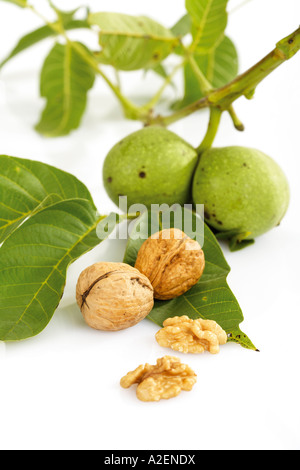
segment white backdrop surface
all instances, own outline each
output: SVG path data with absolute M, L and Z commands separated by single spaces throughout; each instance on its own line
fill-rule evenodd
M 112 334 L 91 330 L 85 324 L 75 303 L 74 291 L 77 278 L 82 269 L 96 261 L 122 261 L 126 242 L 107 241 L 75 263 L 69 271 L 65 293 L 61 304 L 48 327 L 37 337 L 18 343 L 0 344 L 0 449 L 153 449 L 157 450 L 176 449 L 300 449 L 300 414 L 299 341 L 300 319 L 299 297 L 300 187 L 299 109 L 300 101 L 300 55 L 281 67 L 259 86 L 254 100 L 239 99 L 235 108 L 247 128 L 244 133 L 235 132 L 228 117 L 224 117 L 215 146 L 242 145 L 258 148 L 273 157 L 286 172 L 291 188 L 291 203 L 289 211 L 281 226 L 257 240 L 255 245 L 241 252 L 231 253 L 223 246 L 226 258 L 232 268 L 229 282 L 243 309 L 245 320 L 241 326 L 259 349 L 259 353 L 246 350 L 235 344 L 226 344 L 218 356 L 191 356 L 176 354 L 198 373 L 198 382 L 191 393 L 183 393 L 173 400 L 147 404 L 137 401 L 134 390 L 122 390 L 118 381 L 124 374 L 145 362 L 155 363 L 156 359 L 170 352 L 159 347 L 154 338 L 157 327 L 146 320 L 129 330 Z M 47 41 L 10 63 L 0 75 L 0 153 L 43 161 L 75 174 L 88 186 L 101 213 L 106 213 L 115 208 L 102 187 L 101 175 L 102 163 L 109 149 L 120 139 L 140 127 L 140 123 L 125 121 L 118 104 L 100 79 L 89 95 L 89 105 L 80 129 L 68 137 L 49 140 L 42 138 L 33 129 L 43 105 L 38 88 L 39 68 L 52 43 Z M 244 71 L 270 51 L 277 41 L 299 27 L 300 13 L 299 0 L 254 0 L 229 15 L 228 34 L 236 44 L 240 57 L 240 70 Z M 149 2 L 112 0 L 108 2 L 87 1 L 93 10 L 119 11 L 130 14 L 147 14 L 171 27 L 184 12 L 184 0 L 153 0 Z M 41 24 L 32 14 L 0 2 L 0 54 L 4 57 L 21 35 Z M 193 145 L 198 145 L 205 131 L 208 112 L 201 112 L 170 127 Z M 144 79 L 138 73 L 125 76 L 124 86 L 128 95 L 135 100 L 146 99 L 159 84 L 158 79 L 151 77 Z M 65 0 L 55 2 L 62 8 L 71 9 L 81 2 Z M 230 11 L 241 2 L 231 0 L 229 6 Z M 175 99 L 170 89 L 165 95 Z

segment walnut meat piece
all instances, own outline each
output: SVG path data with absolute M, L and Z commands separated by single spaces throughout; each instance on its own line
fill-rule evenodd
M 197 380 L 197 377 L 193 370 L 188 366 L 182 363 L 177 357 L 166 356 L 157 360 L 157 365 L 142 365 L 122 378 L 120 383 L 123 388 L 129 388 L 134 384 L 138 384 L 136 393 L 139 400 L 146 402 L 153 401 L 158 401 L 162 399 L 168 399 L 178 396 L 182 390 L 187 391 L 191 391 Z
M 169 348 L 184 353 L 202 353 L 207 350 L 212 354 L 216 354 L 219 353 L 220 345 L 226 344 L 227 340 L 227 334 L 215 321 L 198 319 L 194 321 L 187 316 L 168 318 L 163 324 L 163 329 L 159 330 L 156 335 L 156 339 L 160 346 Z
M 94 264 L 83 271 L 78 280 L 76 291 L 76 299 L 85 320 L 90 327 L 100 330 L 121 330 L 133 326 L 142 320 L 149 314 L 153 307 L 154 302 L 153 289 L 150 282 L 147 277 L 142 274 L 136 269 L 124 263 L 115 263 L 103 262 Z
M 198 282 L 202 275 L 205 267 L 205 261 L 204 254 L 198 242 L 191 239 L 179 229 L 168 229 L 157 233 L 148 238 L 143 244 L 139 250 L 135 266 L 138 270 L 148 277 L 154 289 L 154 298 L 162 300 L 167 300 L 175 298 L 185 293 Z

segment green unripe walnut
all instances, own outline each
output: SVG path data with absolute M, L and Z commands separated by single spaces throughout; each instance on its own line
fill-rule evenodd
M 177 203 L 182 205 L 191 201 L 191 188 L 194 171 L 197 164 L 197 151 L 177 135 L 164 128 L 156 127 L 148 127 L 130 135 L 114 146 L 105 159 L 103 170 L 103 180 L 106 191 L 114 203 L 118 205 L 120 196 L 128 196 L 128 208 L 133 204 L 143 204 L 149 208 L 153 204 L 160 204 L 165 203 L 169 205 Z
M 241 147 L 228 147 L 211 149 L 203 153 L 195 173 L 193 184 L 193 200 L 195 204 L 205 204 L 205 218 L 208 224 L 219 231 L 230 231 L 242 234 L 244 239 L 252 239 L 263 234 L 279 224 L 287 211 L 289 203 L 289 187 L 286 177 L 276 162 L 260 151 L 253 149 Z

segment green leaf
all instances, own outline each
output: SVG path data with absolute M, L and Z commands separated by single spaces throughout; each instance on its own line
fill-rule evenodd
M 184 37 L 191 32 L 192 22 L 191 23 L 191 18 L 189 14 L 185 14 L 171 29 L 173 35 L 179 37 L 183 38 Z
M 40 42 L 48 38 L 56 36 L 58 34 L 49 26 L 44 26 L 22 37 L 10 53 L 0 64 L 0 69 L 10 60 L 16 56 L 20 53 Z M 65 30 L 80 29 L 85 28 L 89 28 L 89 25 L 86 20 L 72 20 L 64 25 Z
M 164 80 L 168 79 L 168 74 L 166 69 L 163 64 L 158 64 L 158 65 L 152 68 L 145 69 L 145 74 L 149 73 L 147 72 L 152 72 Z M 176 89 L 176 83 L 175 85 L 174 81 L 171 81 L 169 85 L 170 86 L 174 89 Z
M 161 64 L 156 65 L 156 66 L 145 70 L 146 72 L 151 71 L 160 76 L 161 78 L 166 79 L 168 76 L 167 72 L 163 65 Z
M 2 244 L 0 248 L 0 340 L 6 341 L 24 339 L 35 335 L 42 331 L 51 319 L 60 301 L 65 285 L 67 267 L 75 260 L 105 239 L 114 229 L 120 218 L 115 214 L 105 217 L 98 214 L 91 196 L 85 185 L 69 174 L 43 163 L 11 157 L 0 156 L 0 235 Z
M 46 327 L 53 315 L 61 299 L 66 281 L 66 272 L 69 265 L 79 257 L 97 245 L 100 241 L 96 234 L 96 228 L 99 221 L 93 206 L 88 200 L 72 199 L 58 203 L 39 212 L 26 221 L 5 241 L 0 249 L 0 296 L 1 300 L 0 313 L 0 340 L 7 341 L 24 339 L 38 334 Z
M 193 25 L 194 46 L 197 46 L 198 49 L 205 53 L 216 46 L 217 43 L 221 40 L 227 25 L 228 15 L 226 11 L 228 0 L 186 0 L 186 8 L 192 19 Z
M 92 69 L 72 45 L 68 43 L 66 44 L 56 44 L 51 51 L 44 64 L 41 75 L 41 96 L 47 98 L 47 104 L 40 121 L 36 126 L 36 130 L 45 136 L 50 137 L 56 137 L 66 135 L 79 126 L 81 119 L 86 107 L 87 97 L 87 92 L 92 88 L 95 78 L 95 73 Z M 76 43 L 83 48 L 83 45 Z M 86 54 L 90 53 L 86 50 Z
M 51 7 L 56 13 L 61 23 L 64 25 L 73 20 L 75 15 L 82 7 L 78 7 L 70 11 L 64 11 L 59 9 L 52 1 L 48 0 L 49 3 Z M 89 12 L 89 10 L 86 6 L 86 19 Z
M 1 1 L 5 1 L 16 5 L 22 8 L 25 8 L 27 5 L 27 0 L 3 0 Z
M 91 196 L 85 185 L 72 175 L 40 162 L 33 161 L 2 155 L 0 158 L 0 244 L 28 217 L 34 213 L 54 203 L 65 199 L 74 198 L 80 198 L 88 200 L 92 205 L 93 203 Z
M 234 252 L 239 251 L 252 245 L 255 243 L 255 239 L 251 239 L 248 237 L 252 234 L 250 232 L 246 232 L 242 233 L 238 231 L 235 230 L 233 231 L 218 232 L 214 234 L 218 240 L 224 240 L 228 241 L 229 248 L 231 252 Z
M 200 55 L 196 55 L 196 60 L 199 67 L 214 88 L 220 88 L 235 78 L 238 72 L 238 55 L 234 44 L 228 37 L 224 37 L 220 44 L 208 54 Z
M 181 40 L 182 39 L 187 35 L 192 32 L 192 23 L 191 18 L 189 14 L 186 14 L 171 28 L 171 32 L 177 37 L 180 39 L 179 45 L 175 47 L 174 52 L 176 54 L 182 56 L 186 53 Z
M 251 341 L 240 329 L 239 325 L 244 319 L 241 309 L 234 295 L 227 284 L 227 279 L 230 269 L 225 259 L 219 244 L 215 237 L 208 227 L 205 224 L 204 231 L 204 244 L 203 249 L 205 254 L 206 264 L 204 273 L 197 285 L 192 288 L 185 294 L 175 299 L 168 301 L 155 301 L 155 306 L 147 318 L 161 327 L 166 319 L 172 317 L 186 315 L 193 319 L 200 318 L 214 320 L 229 334 L 229 341 L 233 341 L 238 343 L 243 347 L 254 350 L 256 349 Z M 135 227 L 136 231 L 143 235 L 143 239 L 139 238 L 135 239 L 130 238 L 127 245 L 124 262 L 134 266 L 137 254 L 144 240 L 149 234 L 149 229 L 151 222 L 153 223 L 153 212 L 150 221 L 147 211 L 138 220 Z M 192 235 L 185 227 L 183 218 L 182 226 L 176 227 L 184 230 L 187 235 Z M 193 214 L 194 223 L 198 216 Z M 164 226 L 162 222 L 159 228 L 163 229 Z M 170 226 L 175 226 L 171 222 Z
M 213 88 L 219 88 L 225 85 L 231 81 L 237 76 L 238 70 L 238 55 L 234 44 L 228 37 L 224 37 L 220 44 L 217 47 L 206 54 L 195 54 L 194 58 L 197 64 L 204 75 L 211 84 Z M 196 76 L 190 64 L 186 64 L 184 71 L 185 87 L 185 92 L 184 99 L 176 104 L 174 108 L 178 109 L 190 105 L 203 97 L 203 94 Z
M 115 13 L 91 13 L 88 19 L 91 25 L 95 25 L 100 28 L 99 37 L 99 42 L 102 49 L 98 56 L 99 62 L 110 65 L 120 70 L 129 71 L 147 68 L 151 68 L 158 64 L 168 56 L 174 49 L 178 43 L 178 39 L 173 35 L 171 31 L 150 18 L 142 16 L 138 17 Z

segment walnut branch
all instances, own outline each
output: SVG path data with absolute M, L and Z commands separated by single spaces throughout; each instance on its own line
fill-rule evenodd
M 148 120 L 147 125 L 158 125 L 167 126 L 181 119 L 186 117 L 203 108 L 217 108 L 223 111 L 231 109 L 232 103 L 242 96 L 251 99 L 257 86 L 257 85 L 278 67 L 297 53 L 300 48 L 300 26 L 296 31 L 277 43 L 276 48 L 259 62 L 247 71 L 239 76 L 231 82 L 221 88 L 210 91 L 206 96 L 186 107 L 166 117 L 159 115 Z

